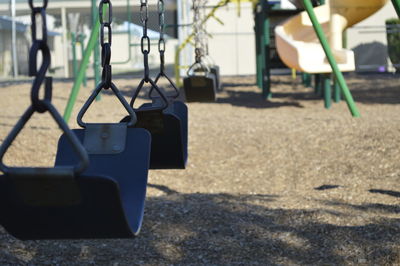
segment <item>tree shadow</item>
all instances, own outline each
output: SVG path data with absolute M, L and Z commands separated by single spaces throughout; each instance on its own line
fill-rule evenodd
M 263 99 L 260 92 L 249 91 L 245 91 L 229 90 L 225 88 L 224 90 L 224 94 L 222 97 L 218 97 L 216 103 L 230 104 L 234 106 L 252 108 L 258 109 L 265 108 L 277 108 L 289 106 L 290 107 L 303 108 L 305 107 L 296 101 L 271 101 Z M 274 99 L 278 98 L 274 93 Z
M 398 75 L 373 75 L 368 78 L 364 78 L 365 80 L 365 84 L 352 86 L 351 91 L 356 102 L 359 102 L 367 104 L 400 104 L 400 76 Z M 399 84 L 394 85 L 388 83 L 388 79 L 395 79 L 396 77 L 399 81 Z M 373 79 L 371 77 L 377 77 Z
M 391 196 L 400 198 L 400 192 L 391 190 L 374 189 L 370 189 L 369 192 L 373 193 L 377 193 Z
M 358 205 L 354 204 L 345 203 L 337 201 L 323 201 L 326 205 L 333 206 L 340 206 L 350 208 L 357 210 L 369 212 L 369 211 L 374 212 L 378 211 L 379 212 L 384 212 L 389 213 L 396 214 L 400 213 L 400 205 L 392 205 L 376 203 L 371 203 Z
M 324 190 L 333 189 L 341 187 L 342 186 L 337 185 L 325 184 L 326 185 L 322 185 L 318 187 L 315 187 L 314 190 Z
M 144 225 L 140 235 L 137 239 L 53 241 L 19 241 L 0 231 L 0 264 L 34 265 L 51 264 L 85 265 L 89 264 L 126 265 L 188 265 L 284 265 L 293 264 L 316 265 L 370 264 L 385 265 L 394 264 L 400 261 L 399 247 L 400 239 L 399 219 L 389 218 L 382 218 L 375 222 L 356 226 L 330 224 L 317 218 L 322 215 L 343 216 L 340 212 L 322 209 L 285 209 L 268 207 L 280 197 L 276 195 L 259 195 L 205 194 L 200 193 L 182 194 L 161 185 L 150 185 L 166 193 L 159 197 L 151 197 L 147 198 Z M 344 204 L 351 208 L 360 208 L 368 213 L 369 207 Z M 330 207 L 336 202 L 326 202 Z

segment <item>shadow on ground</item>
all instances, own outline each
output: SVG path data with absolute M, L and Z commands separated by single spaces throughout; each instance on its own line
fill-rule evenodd
M 147 198 L 144 225 L 140 235 L 137 239 L 119 240 L 65 241 L 32 241 L 20 242 L 4 233 L 0 233 L 0 264 L 30 264 L 35 265 L 52 264 L 85 265 L 89 264 L 126 265 L 142 264 L 163 265 L 171 264 L 216 265 L 259 265 L 293 264 L 320 265 L 367 264 L 374 265 L 393 265 L 400 261 L 399 245 L 400 241 L 400 219 L 388 218 L 381 218 L 372 223 L 358 226 L 341 226 L 322 222 L 321 215 L 329 215 L 336 217 L 351 215 L 351 212 L 332 211 L 332 206 L 362 209 L 366 215 L 378 208 L 388 209 L 383 206 L 351 205 L 335 202 L 324 202 L 330 209 L 303 210 L 299 209 L 274 209 L 267 206 L 279 199 L 278 195 L 188 194 L 181 194 L 165 186 L 159 185 L 149 185 L 153 188 L 163 192 L 164 196 Z
M 277 108 L 289 106 L 300 108 L 304 108 L 301 104 L 295 100 L 293 101 L 271 101 L 263 99 L 261 92 L 247 91 L 230 90 L 229 88 L 224 89 L 225 95 L 217 98 L 217 103 L 231 104 L 231 105 L 235 106 L 251 108 Z M 273 94 L 274 99 L 283 98 Z
M 369 104 L 400 104 L 400 77 L 398 85 L 389 85 L 382 88 L 382 85 L 378 86 L 379 81 L 375 81 L 371 84 L 365 85 L 370 87 L 367 89 L 361 88 L 361 86 L 351 89 L 351 91 L 356 102 L 359 102 Z M 371 82 L 370 80 L 365 82 Z

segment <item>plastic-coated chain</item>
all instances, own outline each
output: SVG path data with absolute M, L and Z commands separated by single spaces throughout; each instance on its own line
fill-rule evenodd
M 31 9 L 31 21 L 32 45 L 29 54 L 29 76 L 35 76 L 31 90 L 31 99 L 33 110 L 42 113 L 48 110 L 48 105 L 51 101 L 52 91 L 52 80 L 50 77 L 46 77 L 46 73 L 51 63 L 51 57 L 49 48 L 47 42 L 47 33 L 46 10 L 48 4 L 48 0 L 43 0 L 42 6 L 34 6 L 33 0 L 29 0 L 28 2 Z M 38 38 L 37 23 L 36 16 L 40 14 L 41 26 L 41 38 Z M 37 67 L 37 58 L 39 51 L 42 55 L 42 63 L 38 71 Z M 40 89 L 43 83 L 45 91 L 43 99 L 40 99 L 39 94 Z
M 102 72 L 102 80 L 104 89 L 108 89 L 111 87 L 112 79 L 112 71 L 110 63 L 111 57 L 112 30 L 111 28 L 112 18 L 112 5 L 110 0 L 102 0 L 99 5 L 99 10 L 100 32 L 100 42 L 102 50 L 101 55 L 101 64 L 103 69 Z M 109 14 L 105 19 L 104 14 Z M 107 38 L 105 38 L 105 33 L 107 33 Z
M 158 49 L 160 56 L 160 73 L 164 74 L 165 68 L 165 55 L 164 57 L 165 51 L 165 41 L 164 37 L 165 21 L 165 5 L 164 0 L 159 0 L 157 5 L 159 18 L 159 29 L 160 33 L 158 45 Z

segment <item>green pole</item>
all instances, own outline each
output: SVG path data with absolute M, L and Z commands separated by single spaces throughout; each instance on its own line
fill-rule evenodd
M 400 0 L 392 0 L 392 2 L 398 16 L 400 17 Z
M 94 78 L 94 87 L 95 87 L 99 84 L 100 80 L 100 70 L 99 65 L 100 67 L 100 52 L 99 47 L 100 46 L 96 45 L 93 52 L 94 58 L 93 62 Z M 91 13 L 92 19 L 92 28 L 96 27 L 95 26 L 98 22 L 98 13 L 97 2 L 96 0 L 92 0 L 92 5 L 91 9 L 92 15 Z M 101 94 L 100 92 L 96 98 L 97 101 L 101 99 Z
M 301 78 L 302 76 L 302 82 L 305 87 L 310 87 L 311 85 L 311 75 L 308 73 L 302 73 Z
M 332 100 L 331 85 L 331 81 L 330 76 L 329 74 L 325 74 L 324 76 L 323 74 L 323 87 L 324 101 L 324 105 L 326 109 L 330 109 L 332 103 L 331 98 Z
M 262 83 L 262 95 L 264 99 L 268 99 L 272 97 L 270 89 L 271 82 L 270 79 L 271 72 L 270 68 L 271 64 L 270 59 L 270 45 L 271 41 L 270 32 L 270 21 L 268 11 L 269 13 L 269 7 L 267 1 L 262 1 L 262 33 L 263 31 L 262 38 L 262 42 L 263 60 Z
M 315 78 L 314 81 L 314 91 L 316 95 L 320 96 L 322 95 L 321 88 L 321 74 L 315 74 L 314 77 Z
M 81 48 L 81 61 L 82 59 L 82 58 L 85 52 L 84 41 L 86 37 L 85 34 L 81 33 L 79 36 L 79 40 Z M 85 75 L 84 73 L 83 83 L 84 87 L 87 87 L 87 81 L 86 70 L 88 69 L 85 69 Z
M 92 31 L 86 48 L 81 60 L 77 76 L 76 75 L 74 83 L 70 94 L 68 102 L 63 115 L 64 120 L 68 123 L 72 112 L 73 107 L 75 103 L 79 92 L 80 86 L 84 78 L 91 54 L 95 47 L 98 46 L 98 40 L 100 24 L 97 18 L 96 23 Z
M 337 103 L 341 101 L 341 94 L 340 87 L 337 81 L 337 80 L 335 76 L 333 80 L 334 92 L 333 91 L 334 102 L 336 102 Z
M 76 37 L 75 33 L 71 33 L 71 43 L 72 53 L 73 65 L 72 63 L 73 70 L 73 74 L 74 78 L 76 78 L 78 69 L 77 63 L 76 48 Z
M 310 0 L 303 0 L 303 4 L 306 11 L 313 25 L 315 31 L 324 50 L 325 54 L 341 88 L 345 99 L 349 109 L 353 117 L 360 117 L 360 114 L 354 102 L 353 98 L 344 78 L 343 74 L 341 72 L 338 67 L 327 40 L 322 28 L 318 21 L 314 12 L 313 7 Z
M 254 28 L 255 34 L 255 43 L 256 61 L 256 82 L 258 87 L 261 88 L 260 69 L 260 51 L 259 38 L 258 15 L 256 10 L 254 16 L 255 24 Z
M 255 9 L 255 32 L 256 52 L 256 76 L 257 84 L 260 89 L 262 88 L 263 81 L 263 77 L 262 73 L 263 69 L 263 63 L 262 42 L 262 36 L 263 32 L 261 30 L 261 22 L 262 12 L 261 4 L 258 4 Z

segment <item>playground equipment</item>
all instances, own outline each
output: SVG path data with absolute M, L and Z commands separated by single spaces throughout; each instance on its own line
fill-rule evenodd
M 299 13 L 300 11 L 296 9 L 281 9 L 280 1 L 258 1 L 254 3 L 254 22 L 256 57 L 256 78 L 258 87 L 262 90 L 262 96 L 264 99 L 268 99 L 272 97 L 271 88 L 271 69 L 281 67 L 282 63 L 279 58 L 274 54 L 275 50 L 274 43 L 274 32 L 271 30 L 274 20 L 285 18 Z
M 204 62 L 209 68 L 211 73 L 215 76 L 216 84 L 216 88 L 217 92 L 222 90 L 222 85 L 220 77 L 220 68 L 215 62 L 209 53 L 209 35 L 206 28 L 206 23 L 203 24 L 200 24 L 200 28 L 204 33 L 202 36 L 201 40 L 203 43 L 202 45 L 204 49 L 204 53 L 203 58 L 202 58 Z M 202 8 L 202 17 L 206 16 L 205 12 L 205 8 Z
M 205 2 L 203 3 L 199 0 L 193 0 L 193 11 L 194 15 L 193 26 L 195 53 L 195 61 L 194 63 L 187 72 L 187 76 L 184 80 L 184 89 L 187 102 L 212 102 L 216 100 L 217 80 L 216 76 L 204 62 L 205 52 L 204 39 L 206 34 L 204 27 L 204 23 L 202 23 L 201 14 L 201 9 Z
M 33 0 L 28 0 L 32 11 L 32 38 L 33 42 L 30 52 L 30 74 L 35 77 L 31 92 L 31 105 L 23 115 L 0 147 L 0 168 L 4 173 L 0 178 L 0 210 L 2 214 L 0 222 L 8 232 L 20 239 L 112 238 L 133 237 L 139 232 L 142 220 L 149 158 L 150 136 L 147 130 L 127 127 L 136 123 L 135 113 L 111 81 L 111 67 L 109 63 L 111 55 L 111 4 L 109 0 L 104 0 L 100 3 L 101 39 L 103 54 L 103 74 L 102 81 L 84 105 L 78 117 L 78 123 L 85 128 L 71 131 L 51 103 L 52 79 L 45 76 L 50 63 L 50 55 L 46 35 L 46 9 L 48 0 L 44 0 L 41 7 L 34 6 Z M 33 168 L 9 167 L 3 164 L 2 160 L 5 153 L 25 124 L 35 112 L 49 112 L 64 133 L 60 139 L 55 166 L 51 168 Z M 131 116 L 129 123 L 107 124 L 87 124 L 82 122 L 83 115 L 96 96 L 103 89 L 111 88 Z M 36 15 L 41 15 L 42 39 L 37 38 Z M 37 54 L 42 53 L 43 62 L 38 72 L 36 66 Z M 108 20 L 103 21 L 103 5 L 108 6 Z M 44 98 L 40 100 L 39 95 L 41 84 L 44 83 Z M 105 27 L 108 31 L 108 42 L 104 41 Z
M 182 86 L 181 80 L 181 76 L 180 69 L 186 69 L 190 68 L 190 65 L 186 66 L 182 65 L 181 58 L 181 54 L 184 48 L 189 44 L 193 45 L 193 40 L 195 36 L 195 32 L 193 30 L 184 40 L 180 40 L 180 44 L 175 53 L 175 78 L 177 86 L 180 87 Z M 226 5 L 230 2 L 236 2 L 238 5 L 238 14 L 240 14 L 240 2 L 248 1 L 250 0 L 245 0 L 241 1 L 237 0 L 220 0 L 217 4 L 212 7 L 211 10 L 199 23 L 200 26 L 204 25 L 210 18 L 214 18 L 218 23 L 223 24 L 223 23 L 215 14 L 218 9 Z M 191 23 L 189 24 L 184 24 L 180 26 L 190 26 L 195 24 Z M 181 0 L 178 0 L 178 7 L 182 6 Z M 178 13 L 178 19 L 182 16 L 180 11 Z M 180 31 L 183 36 L 182 29 Z
M 335 79 L 335 100 L 341 97 L 338 89 L 339 85 L 342 90 L 344 97 L 353 116 L 359 116 L 359 114 L 343 76 L 341 71 L 352 71 L 355 69 L 353 52 L 342 48 L 342 33 L 345 28 L 355 24 L 379 10 L 388 0 L 377 0 L 362 1 L 354 0 L 350 1 L 332 0 L 326 5 L 313 9 L 309 0 L 305 0 L 301 2 L 307 11 L 290 19 L 278 26 L 275 30 L 278 52 L 283 61 L 289 66 L 295 69 L 309 73 L 334 73 Z M 330 108 L 331 91 L 330 76 L 323 76 L 325 107 Z M 333 51 L 326 40 L 324 29 L 328 34 Z M 322 46 L 317 43 L 318 39 Z
M 164 54 L 165 50 L 164 29 L 164 0 L 158 0 L 158 7 L 160 30 L 159 48 L 160 58 L 160 72 L 154 82 L 149 76 L 148 56 L 150 52 L 150 40 L 147 34 L 148 12 L 147 0 L 141 0 L 140 16 L 143 27 L 143 35 L 141 41 L 141 48 L 144 59 L 144 77 L 140 82 L 129 104 L 133 107 L 136 100 L 145 83 L 150 84 L 150 88 L 149 97 L 152 98 L 152 103 L 145 103 L 135 110 L 138 120 L 136 127 L 144 128 L 151 132 L 152 138 L 150 165 L 150 169 L 183 169 L 185 168 L 188 155 L 187 151 L 188 113 L 186 105 L 179 101 L 173 100 L 180 95 L 176 87 L 164 72 Z M 174 89 L 176 94 L 168 98 L 160 87 L 156 84 L 162 76 L 167 79 Z M 152 97 L 152 91 L 158 92 L 159 97 Z M 129 115 L 122 120 L 123 123 L 132 118 Z
M 278 52 L 281 58 L 286 65 L 299 71 L 310 73 L 331 73 L 332 71 L 330 64 L 326 59 L 325 53 L 318 40 L 317 34 L 315 34 L 311 20 L 306 12 L 303 12 L 298 15 L 291 18 L 275 28 L 276 40 Z M 342 41 L 342 34 L 345 29 L 361 21 L 370 16 L 385 5 L 388 0 L 330 0 L 327 4 L 314 8 L 315 17 L 321 25 L 325 34 L 329 39 L 329 44 L 340 71 L 345 72 L 355 71 L 354 52 L 343 48 Z

